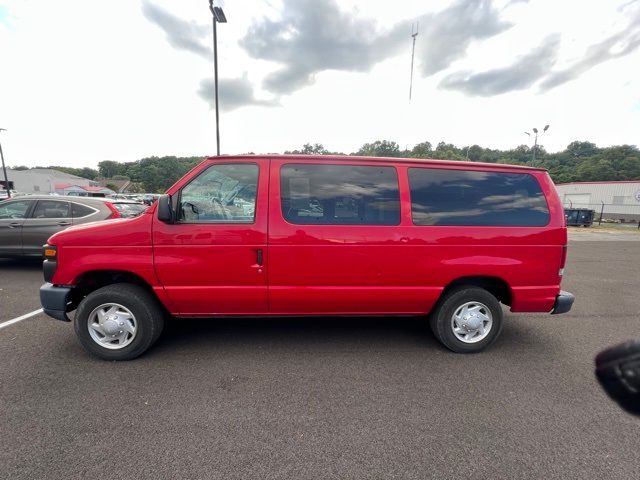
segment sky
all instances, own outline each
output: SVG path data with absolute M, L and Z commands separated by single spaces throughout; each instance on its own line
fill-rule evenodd
M 549 151 L 561 150 L 574 140 L 589 140 L 600 146 L 640 143 L 640 0 L 575 1 L 571 0 L 395 0 L 225 0 L 222 4 L 229 23 L 218 24 L 221 153 L 281 153 L 309 143 L 321 143 L 329 150 L 350 153 L 367 142 L 386 139 L 406 148 L 425 141 L 506 149 L 531 142 L 524 131 L 551 125 L 539 142 Z M 56 0 L 0 0 L 0 128 L 8 129 L 0 135 L 7 165 L 96 166 L 100 160 L 130 161 L 153 155 L 206 155 L 215 153 L 211 16 L 206 0 Z M 412 25 L 418 24 L 412 98 L 409 102 Z

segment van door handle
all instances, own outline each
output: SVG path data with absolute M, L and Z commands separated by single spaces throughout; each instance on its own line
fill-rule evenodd
M 14 229 L 12 228 L 17 228 L 21 226 L 22 224 L 17 222 L 13 222 L 8 225 L 8 227 Z
M 71 225 L 71 223 L 67 221 L 61 221 L 56 225 L 61 226 L 67 226 Z
M 257 249 L 256 252 L 256 261 L 258 266 L 262 266 L 263 264 L 263 250 L 261 249 Z

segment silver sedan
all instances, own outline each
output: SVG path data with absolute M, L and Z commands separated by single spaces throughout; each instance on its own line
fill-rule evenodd
M 141 203 L 123 200 L 116 200 L 105 198 L 61 196 L 21 196 L 0 201 L 0 257 L 42 256 L 42 247 L 50 236 L 72 225 L 117 218 L 138 216 L 148 207 Z

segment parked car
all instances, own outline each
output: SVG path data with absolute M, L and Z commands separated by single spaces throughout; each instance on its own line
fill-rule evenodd
M 138 203 L 143 203 L 143 195 L 139 194 L 123 194 L 123 197 L 131 201 L 140 202 Z
M 144 194 L 142 200 L 146 205 L 150 205 L 154 203 L 159 197 L 161 195 L 157 194 Z
M 138 215 L 146 209 L 145 205 L 128 201 L 113 201 L 102 198 L 93 198 L 35 195 L 8 199 L 0 203 L 0 257 L 42 256 L 42 247 L 50 236 L 70 226 L 114 218 L 131 217 Z
M 120 217 L 125 218 L 135 217 L 143 213 L 149 206 L 141 202 L 133 201 L 118 201 L 116 202 L 112 202 L 112 205 L 119 211 Z
M 176 317 L 345 315 L 413 315 L 428 318 L 437 339 L 454 352 L 478 352 L 495 341 L 503 326 L 502 302 L 514 312 L 569 312 L 575 297 L 560 289 L 567 250 L 567 233 L 562 205 L 546 170 L 494 164 L 409 159 L 326 156 L 262 156 L 212 157 L 181 179 L 140 217 L 72 228 L 51 237 L 45 249 L 44 274 L 46 282 L 40 289 L 43 310 L 53 318 L 69 321 L 67 313 L 75 309 L 75 331 L 86 350 L 102 358 L 119 360 L 136 358 L 155 342 L 163 328 L 165 312 Z
M 8 196 L 6 189 L 2 188 L 0 190 L 0 201 L 5 200 L 12 197 L 16 196 L 17 194 L 18 193 L 13 190 L 10 190 L 11 197 Z

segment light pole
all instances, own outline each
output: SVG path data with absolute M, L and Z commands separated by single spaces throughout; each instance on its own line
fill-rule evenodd
M 218 73 L 217 50 L 217 23 L 226 23 L 227 20 L 222 8 L 213 5 L 214 0 L 209 0 L 209 8 L 212 14 L 213 32 L 213 43 L 214 65 L 214 79 L 215 101 L 216 132 L 216 137 L 217 155 L 220 156 L 220 145 L 219 122 L 219 112 L 218 89 Z
M 537 128 L 533 128 L 532 130 L 534 135 L 534 145 L 532 155 L 532 161 L 531 166 L 534 166 L 536 157 L 536 153 L 538 141 L 538 135 L 542 136 L 548 129 L 550 125 L 546 125 L 540 135 Z M 529 132 L 523 132 L 526 134 L 530 137 L 533 135 Z
M 8 180 L 6 168 L 2 149 L 1 142 L 0 143 L 0 155 L 4 177 L 5 188 L 7 193 L 7 198 L 10 198 L 11 196 L 10 188 Z M 3 128 L 0 128 L 0 132 L 5 131 L 7 130 Z

